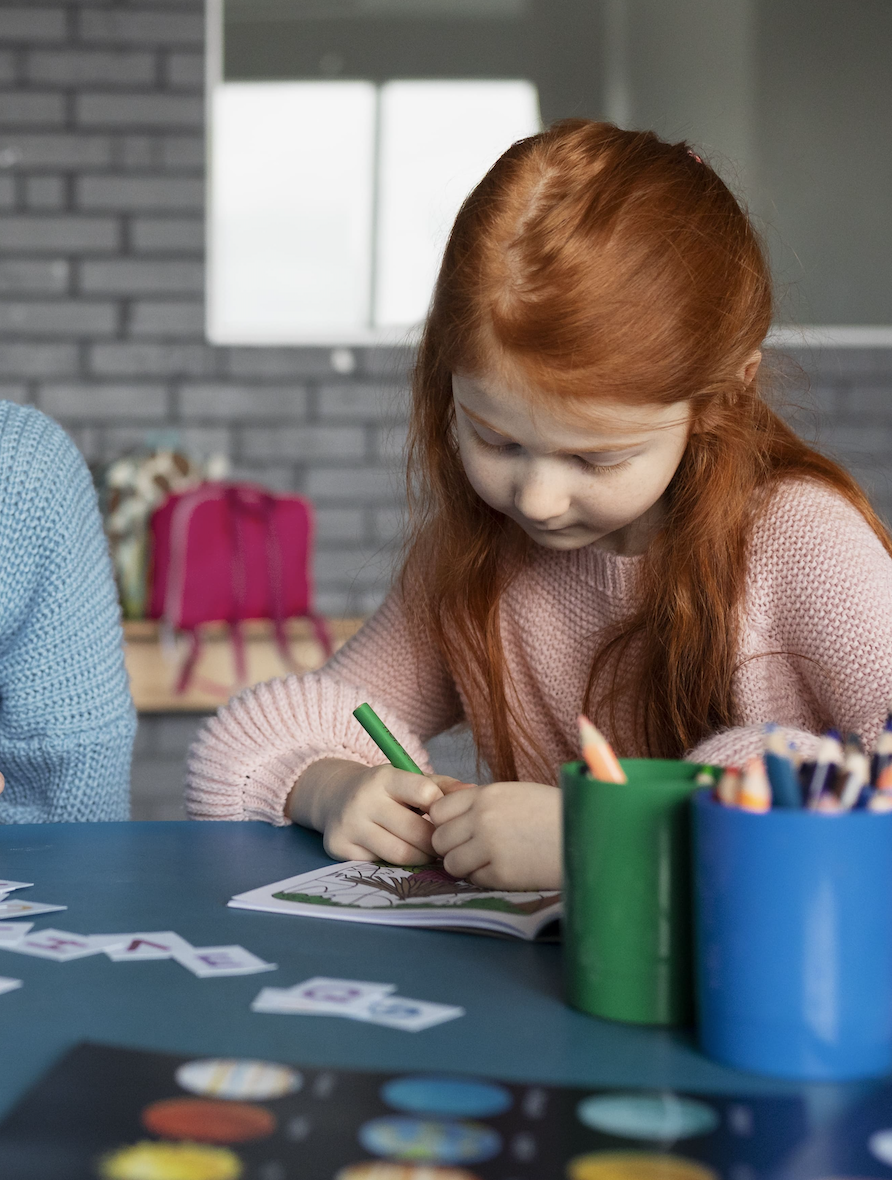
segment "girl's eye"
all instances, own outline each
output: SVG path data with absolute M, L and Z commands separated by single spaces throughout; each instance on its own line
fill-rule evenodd
M 579 463 L 583 465 L 586 470 L 600 476 L 609 475 L 622 470 L 628 467 L 631 461 L 628 459 L 615 464 L 606 465 L 602 464 L 596 464 L 586 460 L 581 456 L 575 456 Z
M 491 443 L 483 439 L 475 430 L 474 435 L 475 440 L 486 450 L 502 454 L 510 454 L 515 452 L 520 449 L 519 444 L 507 442 L 498 444 Z

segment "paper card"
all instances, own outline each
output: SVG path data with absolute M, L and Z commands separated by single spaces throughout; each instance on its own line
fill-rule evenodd
M 314 977 L 288 989 L 289 1010 L 341 1015 L 349 1014 L 356 1007 L 389 994 L 396 990 L 395 985 L 391 984 L 326 977 Z
M 113 951 L 124 945 L 128 935 L 122 934 L 98 934 L 83 936 L 86 942 L 100 950 L 107 952 Z
M 64 962 L 98 953 L 107 945 L 103 940 L 109 936 L 92 936 L 100 941 L 98 946 L 90 937 L 54 929 L 45 929 L 35 933 L 29 934 L 14 944 L 0 944 L 0 949 L 46 958 L 58 962 Z
M 21 987 L 23 981 L 7 977 L 0 976 L 0 994 L 3 994 Z
M 395 985 L 326 977 L 314 977 L 288 989 L 264 988 L 255 999 L 252 1009 L 259 1011 L 328 1015 L 350 1016 L 356 1011 L 362 1011 L 369 1002 L 384 997 L 395 990 Z
M 350 1015 L 354 1019 L 403 1030 L 416 1032 L 465 1015 L 465 1010 L 460 1007 L 409 999 L 397 996 L 386 996 L 369 1002 L 363 1013 L 358 1012 Z
M 26 916 L 35 916 L 39 914 L 67 910 L 66 906 L 35 902 L 15 900 L 0 901 L 0 920 Z
M 7 894 L 15 890 L 25 888 L 29 888 L 33 887 L 33 883 L 28 883 L 4 879 L 0 879 L 0 893 Z
M 190 943 L 172 931 L 161 932 L 141 932 L 119 935 L 119 945 L 107 949 L 106 954 L 115 962 L 146 961 L 172 958 L 177 953 L 186 953 L 194 949 Z
M 267 963 L 240 946 L 219 946 L 198 948 L 193 947 L 173 953 L 173 958 L 200 978 L 248 974 L 276 970 L 278 965 Z
M 298 1004 L 289 1004 L 289 989 L 273 988 L 263 988 L 252 1002 L 251 1009 L 258 1012 L 279 1013 L 303 1013 L 308 1010 Z
M 17 942 L 27 934 L 33 927 L 34 923 L 28 922 L 17 921 L 15 922 L 0 922 L 0 945 L 6 945 Z

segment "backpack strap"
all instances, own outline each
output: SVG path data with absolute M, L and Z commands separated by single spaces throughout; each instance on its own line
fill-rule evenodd
M 283 563 L 280 539 L 273 522 L 276 501 L 274 496 L 267 494 L 262 498 L 266 530 L 267 563 L 272 617 L 277 648 L 286 667 L 297 674 L 300 670 L 293 659 L 285 626 L 285 614 L 283 602 Z M 311 623 L 316 640 L 322 648 L 326 660 L 333 654 L 333 646 L 327 624 L 322 617 L 310 612 L 306 616 Z
M 198 629 L 193 627 L 188 632 L 190 646 L 185 660 L 180 670 L 175 689 L 175 694 L 180 695 L 184 693 L 191 681 L 200 652 L 201 642 Z

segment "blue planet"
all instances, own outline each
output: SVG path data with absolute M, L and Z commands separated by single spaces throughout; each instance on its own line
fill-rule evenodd
M 450 1117 L 491 1117 L 499 1115 L 510 1109 L 513 1099 L 509 1091 L 500 1085 L 471 1078 L 431 1075 L 419 1075 L 393 1079 L 382 1087 L 381 1098 L 388 1106 L 401 1111 Z
M 502 1145 L 501 1137 L 492 1129 L 479 1123 L 427 1120 L 404 1116 L 388 1116 L 366 1122 L 360 1129 L 358 1136 L 360 1144 L 370 1153 L 393 1160 L 435 1163 L 473 1163 L 491 1159 L 501 1151 Z
M 713 1108 L 704 1103 L 668 1092 L 649 1094 L 621 1093 L 591 1096 L 578 1105 L 576 1113 L 581 1123 L 591 1129 L 622 1137 L 667 1143 L 712 1132 L 719 1126 L 719 1116 Z

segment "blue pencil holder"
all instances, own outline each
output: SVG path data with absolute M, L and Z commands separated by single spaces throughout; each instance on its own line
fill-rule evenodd
M 851 812 L 837 815 L 779 809 L 761 815 L 720 805 L 702 790 L 693 799 L 693 832 L 697 1015 L 700 1045 L 707 1055 L 737 1068 L 776 1076 L 807 1080 L 839 1080 L 875 1076 L 892 1071 L 892 813 Z

